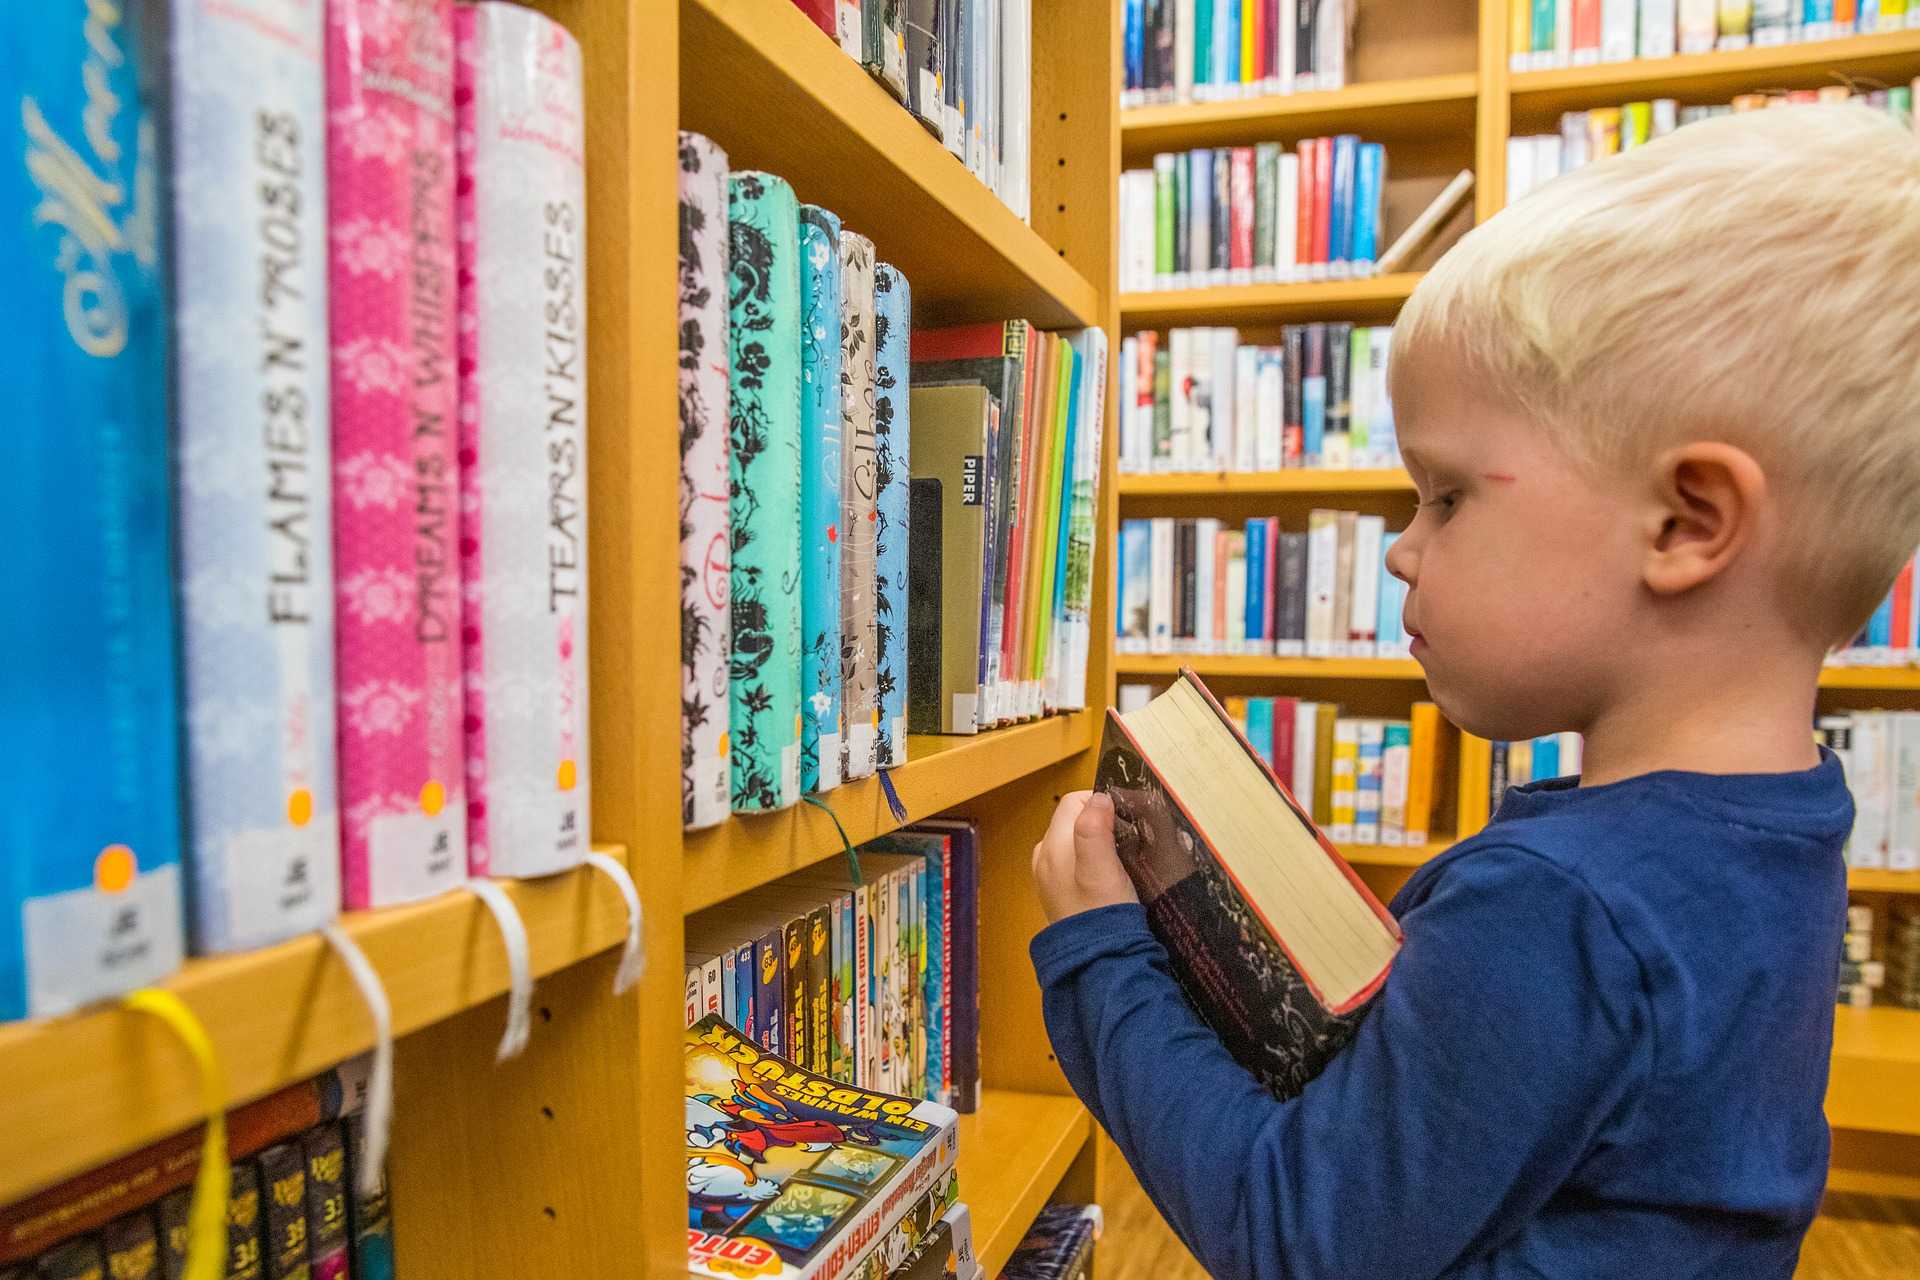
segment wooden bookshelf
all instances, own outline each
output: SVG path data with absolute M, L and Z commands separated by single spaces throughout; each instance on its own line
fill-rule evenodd
M 1390 322 L 1422 276 L 1415 271 L 1354 279 L 1299 283 L 1218 286 L 1124 294 L 1120 303 L 1122 326 L 1126 332 L 1199 324 L 1276 324 L 1328 318 L 1361 321 Z
M 1266 472 L 1209 472 L 1119 475 L 1118 484 L 1121 497 L 1206 497 L 1226 494 L 1251 496 L 1378 493 L 1383 494 L 1413 494 L 1413 481 L 1404 468 L 1332 470 L 1313 467 Z
M 1834 1127 L 1920 1136 L 1920 1011 L 1878 1005 L 1867 1009 L 1838 1008 L 1830 1082 L 1826 1110 L 1830 1122 Z
M 0 1026 L 0 1124 L 8 1135 L 6 1160 L 0 1161 L 0 1204 L 193 1124 L 202 1116 L 195 1069 L 172 1035 L 147 1015 L 105 1006 L 62 1019 Z M 372 1046 L 374 1032 L 364 1002 L 330 947 L 316 933 L 258 951 L 195 959 L 166 983 L 206 1025 L 227 1077 L 230 1106 L 312 1076 Z M 498 930 L 486 908 L 470 893 L 455 891 L 421 903 L 347 915 L 344 927 L 386 981 L 396 1034 L 407 1034 L 493 1000 L 507 989 L 507 970 Z M 506 888 L 528 927 L 533 973 L 544 976 L 617 946 L 625 938 L 626 910 L 613 884 L 597 870 L 584 868 L 536 881 L 510 882 Z M 619 858 L 623 849 L 601 846 Z
M 1411 659 L 1347 658 L 1286 658 L 1236 655 L 1168 654 L 1116 654 L 1115 668 L 1122 677 L 1155 677 L 1171 679 L 1188 666 L 1201 676 L 1272 680 L 1395 680 L 1424 681 L 1424 671 Z
M 986 1089 L 978 1113 L 961 1117 L 959 1146 L 960 1194 L 972 1210 L 976 1256 L 988 1276 L 997 1276 L 1029 1226 L 1077 1159 L 1081 1159 L 1091 1136 L 1091 1119 L 1072 1095 Z
M 1894 894 L 1920 894 L 1920 871 L 1895 871 L 1882 869 L 1850 868 L 1848 875 L 1848 887 L 1851 892 Z
M 1154 153 L 1239 144 L 1259 135 L 1282 141 L 1341 132 L 1354 132 L 1372 140 L 1420 139 L 1472 129 L 1478 80 L 1471 71 L 1351 85 L 1341 89 L 1188 103 L 1146 105 L 1121 111 L 1122 145 L 1125 156 L 1144 158 Z

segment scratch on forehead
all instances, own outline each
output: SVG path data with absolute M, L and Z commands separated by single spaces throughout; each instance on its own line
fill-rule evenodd
M 1516 479 L 1515 474 L 1494 471 L 1481 473 L 1483 479 L 1503 483 L 1513 483 Z

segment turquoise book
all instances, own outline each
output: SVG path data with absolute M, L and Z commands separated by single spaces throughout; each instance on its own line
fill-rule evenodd
M 801 789 L 809 793 L 830 791 L 841 782 L 841 593 L 840 526 L 842 503 L 841 310 L 840 222 L 836 215 L 815 205 L 802 205 L 800 212 L 799 239 L 803 317 L 801 337 L 802 381 L 802 686 Z
M 732 623 L 730 724 L 733 810 L 764 813 L 793 805 L 800 795 L 802 602 L 801 435 L 801 284 L 798 201 L 788 182 L 770 174 L 748 171 L 729 174 L 730 488 L 731 548 L 730 599 Z
M 180 964 L 183 948 L 177 622 L 169 563 L 173 540 L 168 451 L 167 309 L 160 249 L 157 94 L 164 78 L 146 6 L 9 4 L 0 15 L 0 80 L 8 90 L 13 159 L 0 174 L 0 198 L 11 233 L 0 240 L 10 337 L 0 358 L 13 409 L 0 442 L 0 589 L 11 604 L 0 626 L 0 850 L 0 1018 L 54 1015 L 158 981 Z
M 876 676 L 879 710 L 876 762 L 881 769 L 905 765 L 907 758 L 907 670 L 909 499 L 911 480 L 909 389 L 911 298 L 907 278 L 883 261 L 875 266 L 875 422 L 877 481 L 875 545 Z

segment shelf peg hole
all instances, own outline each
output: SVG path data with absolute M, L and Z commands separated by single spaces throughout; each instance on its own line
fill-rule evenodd
M 546 1119 L 550 1121 L 555 1118 L 555 1114 L 551 1106 L 543 1105 L 540 1109 L 542 1116 Z
M 549 1221 L 557 1221 L 557 1211 L 551 1206 L 544 1206 L 542 1210 L 543 1214 Z
M 549 1007 L 541 1006 L 538 1011 L 543 1022 L 550 1023 L 552 1020 L 552 1014 Z

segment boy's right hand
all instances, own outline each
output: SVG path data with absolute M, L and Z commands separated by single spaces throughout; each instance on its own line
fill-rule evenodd
M 1040 901 L 1050 923 L 1100 907 L 1138 901 L 1137 893 L 1117 855 L 1114 836 L 1115 812 L 1110 798 L 1102 792 L 1078 791 L 1062 796 L 1045 837 L 1033 849 L 1032 867 Z

